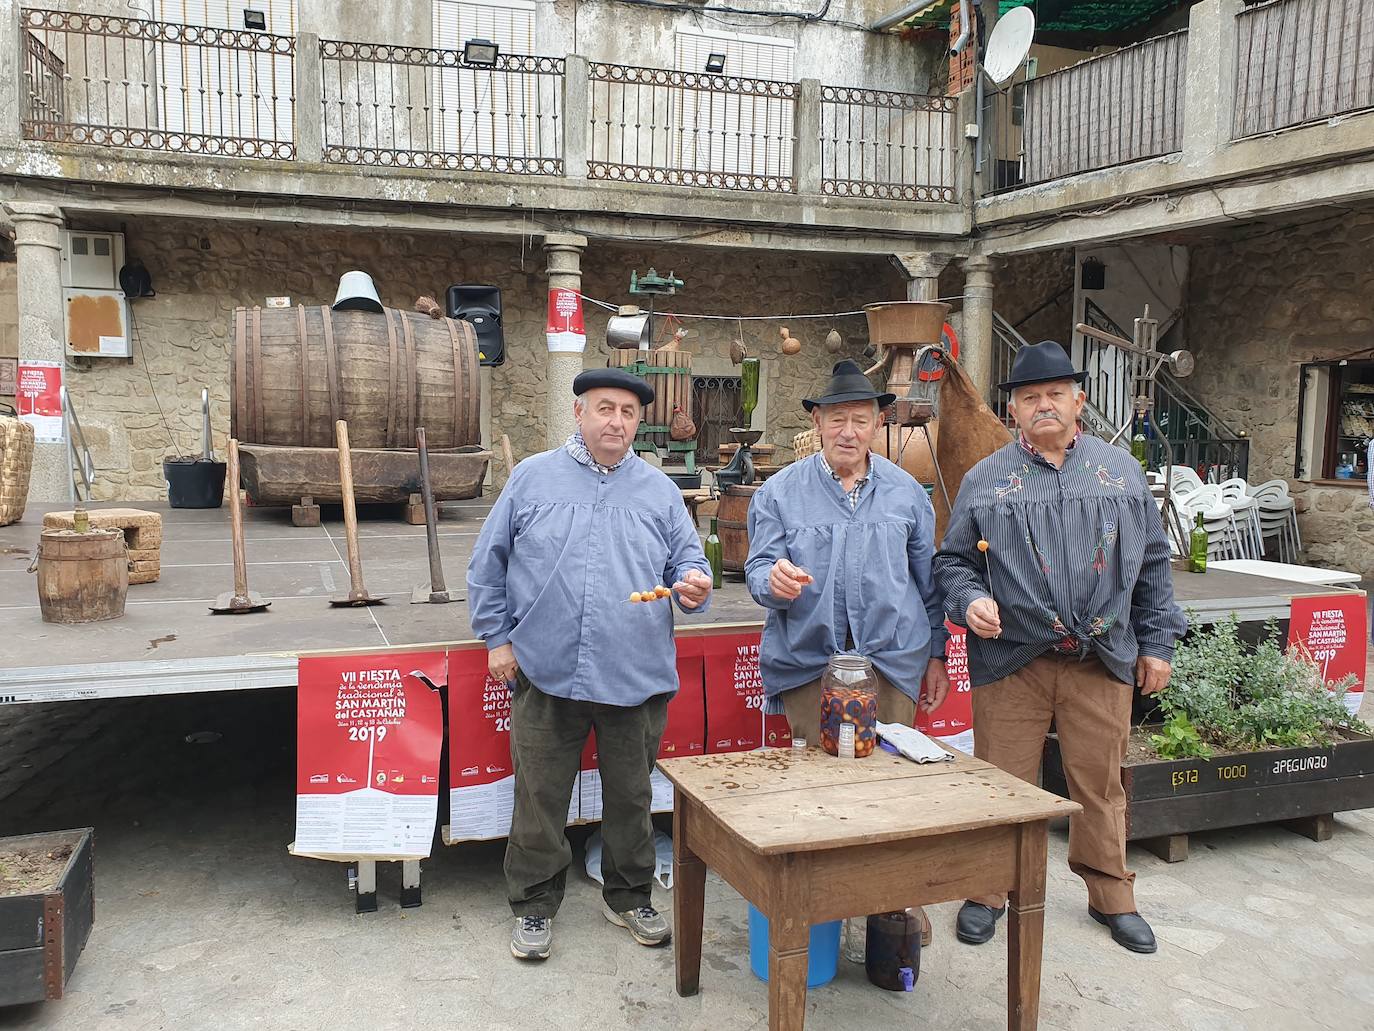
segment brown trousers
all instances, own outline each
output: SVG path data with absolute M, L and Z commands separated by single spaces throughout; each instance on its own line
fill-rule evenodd
M 1113 678 L 1098 659 L 1079 660 L 1042 656 L 1008 677 L 972 690 L 975 755 L 1032 785 L 1037 782 L 1046 734 L 1054 718 L 1071 799 L 1083 806 L 1083 812 L 1070 818 L 1069 867 L 1086 882 L 1091 907 L 1105 914 L 1134 912 L 1134 873 L 1125 866 L 1125 795 L 1119 775 L 1129 736 L 1133 687 Z M 972 900 L 996 908 L 1005 903 L 1005 896 L 987 896 Z
M 822 680 L 818 679 L 782 693 L 784 709 L 794 737 L 804 737 L 809 746 L 820 746 L 819 726 L 822 694 Z M 912 726 L 916 711 L 916 703 L 874 670 L 879 685 L 878 704 L 878 719 L 882 722 Z

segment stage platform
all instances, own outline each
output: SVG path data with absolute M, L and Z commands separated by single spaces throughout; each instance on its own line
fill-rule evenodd
M 68 509 L 70 505 L 31 506 L 23 522 L 0 528 L 0 704 L 295 686 L 297 657 L 304 653 L 453 645 L 472 640 L 466 603 L 411 605 L 412 589 L 429 581 L 424 527 L 405 524 L 397 506 L 360 511 L 360 544 L 367 590 L 386 603 L 362 608 L 331 608 L 328 598 L 349 586 L 341 510 L 326 506 L 321 527 L 294 528 L 287 509 L 248 509 L 245 524 L 250 587 L 273 604 L 264 614 L 212 615 L 208 603 L 233 586 L 228 510 L 171 509 L 164 504 L 119 502 L 89 507 L 135 507 L 163 514 L 160 581 L 130 588 L 125 617 L 76 627 L 41 622 L 34 576 L 25 571 L 38 541 L 44 511 Z M 1218 570 L 1202 575 L 1175 573 L 1178 601 L 1208 622 L 1235 611 L 1244 621 L 1287 617 L 1291 597 L 1351 592 L 1349 588 L 1313 586 Z M 451 502 L 442 507 L 439 538 L 448 589 L 465 595 L 465 570 L 491 501 Z M 765 615 L 738 579 L 727 581 L 705 616 L 678 615 L 679 633 L 758 628 Z

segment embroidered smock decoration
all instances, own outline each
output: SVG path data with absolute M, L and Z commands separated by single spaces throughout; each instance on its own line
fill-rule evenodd
M 1133 684 L 1136 659 L 1141 654 L 1171 661 L 1175 641 L 1186 629 L 1186 620 L 1174 600 L 1168 545 L 1157 507 L 1142 472 L 1127 451 L 1078 432 L 1060 469 L 1021 437 L 976 465 L 963 480 L 933 572 L 951 622 L 964 626 L 969 603 L 991 595 L 982 562 L 994 564 L 1002 634 L 996 639 L 968 638 L 971 683 L 977 686 L 1005 677 L 1046 652 L 1098 656 L 1115 678 Z M 979 539 L 992 543 L 985 556 L 976 549 Z

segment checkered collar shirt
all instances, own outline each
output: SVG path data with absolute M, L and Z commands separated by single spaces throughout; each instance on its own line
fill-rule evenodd
M 564 448 L 578 463 L 606 475 L 619 468 L 634 455 L 633 449 L 628 450 L 622 458 L 613 465 L 607 466 L 597 462 L 586 445 L 580 430 L 574 433 L 565 443 Z
M 866 461 L 866 473 L 856 481 L 853 488 L 845 492 L 852 511 L 856 510 L 857 506 L 870 479 L 872 467 L 871 462 Z M 835 472 L 821 452 L 820 459 L 822 466 L 835 482 L 843 485 L 842 478 Z
M 1030 443 L 1023 433 L 1018 432 L 1017 442 L 1021 449 L 1030 456 L 1041 461 L 1049 464 L 1040 450 Z M 1077 428 L 1073 438 L 1066 447 L 1066 454 L 1072 452 L 1081 440 L 1083 435 L 1081 428 Z

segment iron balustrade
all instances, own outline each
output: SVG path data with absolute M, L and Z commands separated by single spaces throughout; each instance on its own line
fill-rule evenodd
M 851 87 L 821 86 L 821 187 L 824 194 L 839 196 L 950 203 L 956 203 L 954 127 L 957 98 L 882 91 Z

